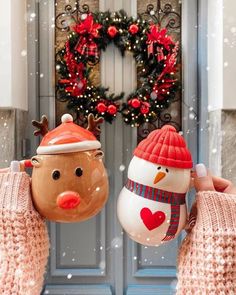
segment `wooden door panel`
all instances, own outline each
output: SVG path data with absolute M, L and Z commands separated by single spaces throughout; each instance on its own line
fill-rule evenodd
M 85 222 L 69 224 L 58 224 L 52 223 L 50 227 L 52 248 L 51 251 L 51 276 L 66 276 L 71 273 L 72 277 L 91 276 L 103 277 L 106 270 L 105 241 L 105 209 L 103 212 L 94 218 Z

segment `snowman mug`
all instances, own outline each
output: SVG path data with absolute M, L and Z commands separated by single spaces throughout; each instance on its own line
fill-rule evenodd
M 130 163 L 128 170 L 128 179 L 118 198 L 117 209 L 118 218 L 122 226 L 131 239 L 141 244 L 151 246 L 158 246 L 177 237 L 186 224 L 187 218 L 187 210 L 185 198 L 190 185 L 191 175 L 191 169 L 193 165 L 191 154 L 187 148 L 184 139 L 176 130 L 172 125 L 164 125 L 162 128 L 152 131 L 147 138 L 140 142 L 134 151 L 134 155 Z

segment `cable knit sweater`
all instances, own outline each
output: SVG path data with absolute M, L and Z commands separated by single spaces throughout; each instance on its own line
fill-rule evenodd
M 31 198 L 30 185 L 30 177 L 24 172 L 9 172 L 5 169 L 0 171 L 0 295 L 39 295 L 42 289 L 43 277 L 47 260 L 49 248 L 48 234 L 45 222 L 41 216 L 34 210 Z
M 196 223 L 181 245 L 178 258 L 178 274 L 177 295 L 236 295 L 236 195 L 207 191 L 197 193 L 196 203 L 197 213 Z

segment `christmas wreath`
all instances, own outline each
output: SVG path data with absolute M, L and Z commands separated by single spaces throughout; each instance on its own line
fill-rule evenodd
M 71 24 L 69 35 L 64 47 L 57 53 L 56 66 L 59 76 L 57 85 L 58 99 L 68 102 L 68 107 L 74 111 L 85 116 L 92 112 L 95 116 L 102 116 L 107 121 L 111 123 L 119 111 L 122 115 L 125 122 L 133 127 L 149 121 L 155 121 L 162 110 L 167 108 L 174 97 L 178 88 L 177 81 L 175 76 L 177 69 L 178 42 L 174 42 L 172 38 L 167 34 L 167 30 L 145 20 L 140 16 L 136 19 L 130 17 L 123 11 L 112 13 L 108 11 L 103 12 L 84 14 L 75 23 Z M 138 70 L 138 85 L 136 90 L 127 96 L 126 102 L 122 102 L 124 92 L 119 95 L 112 94 L 108 94 L 108 89 L 102 86 L 96 87 L 92 82 L 90 78 L 90 73 L 92 68 L 100 59 L 101 50 L 105 50 L 112 41 L 119 49 L 123 56 L 127 50 L 132 52 L 135 59 Z

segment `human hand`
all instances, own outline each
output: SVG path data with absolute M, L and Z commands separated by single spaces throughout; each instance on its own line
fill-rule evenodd
M 191 176 L 193 179 L 193 183 L 195 188 L 197 192 L 200 191 L 214 191 L 231 194 L 236 194 L 236 188 L 231 181 L 228 180 L 220 177 L 218 177 L 211 175 L 210 171 L 206 169 L 205 165 L 203 164 L 197 164 L 195 167 L 195 171 L 191 173 L 193 174 Z
M 192 180 L 191 182 L 196 191 L 215 191 L 223 193 L 234 194 L 236 194 L 236 188 L 231 181 L 228 180 L 220 177 L 218 177 L 211 175 L 210 171 L 206 169 L 205 165 L 203 164 L 197 164 L 195 167 L 195 171 L 191 173 Z M 197 212 L 197 208 L 196 201 L 192 206 L 188 221 L 188 223 L 185 229 L 188 232 L 190 232 L 196 222 Z

